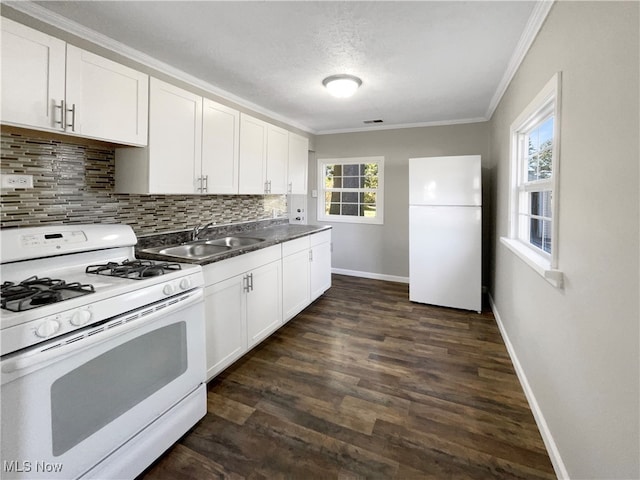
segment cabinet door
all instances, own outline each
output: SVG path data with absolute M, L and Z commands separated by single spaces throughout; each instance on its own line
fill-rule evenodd
M 147 145 L 148 117 L 148 76 L 140 72 L 71 45 L 67 45 L 67 63 L 66 94 L 67 112 L 66 117 L 67 131 L 79 134 L 85 137 L 92 137 L 114 142 L 138 145 Z
M 275 194 L 287 194 L 287 175 L 288 153 L 288 140 L 289 132 L 281 128 L 268 124 L 267 157 L 266 178 L 268 183 L 268 193 Z
M 241 113 L 240 118 L 240 139 L 239 162 L 239 194 L 265 194 L 265 187 L 267 132 L 267 123 L 245 114 Z
M 331 287 L 331 244 L 329 242 L 316 245 L 311 248 L 310 277 L 311 302 Z
M 2 29 L 1 38 L 1 123 L 33 127 L 35 128 L 63 130 L 62 115 L 61 103 L 64 99 L 65 89 L 65 42 L 2 17 L 1 24 Z
M 265 338 L 282 324 L 282 269 L 281 260 L 256 268 L 249 273 L 251 286 L 250 291 L 246 294 L 247 304 L 248 347 L 251 348 Z
M 221 371 L 246 352 L 247 348 L 246 319 L 246 307 L 243 276 L 237 276 L 205 288 L 206 342 L 207 368 L 207 381 Z
M 292 318 L 306 307 L 310 302 L 310 251 L 306 249 L 282 258 L 283 307 L 283 315 L 285 322 Z
M 202 109 L 202 97 L 151 77 L 150 86 L 149 152 L 149 193 L 172 194 L 187 194 L 198 193 L 201 163 Z
M 202 174 L 205 184 L 205 193 L 224 194 L 238 194 L 239 138 L 239 111 L 225 106 L 208 99 L 204 97 L 203 104 L 202 158 Z
M 290 132 L 289 137 L 288 175 L 288 193 L 293 194 L 307 194 L 308 149 L 309 139 Z

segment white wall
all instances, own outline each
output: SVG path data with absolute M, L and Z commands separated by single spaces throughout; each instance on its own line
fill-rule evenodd
M 496 207 L 495 229 L 492 244 L 492 294 L 498 312 L 568 474 L 572 479 L 640 478 L 639 413 L 639 157 L 639 2 L 566 2 L 556 3 L 491 120 L 491 169 L 494 173 L 492 200 Z M 509 125 L 557 70 L 563 73 L 559 208 L 559 268 L 565 272 L 565 289 L 555 289 L 500 243 L 499 237 L 508 233 Z
M 395 279 L 407 279 L 409 271 L 408 246 L 408 159 L 414 157 L 448 155 L 481 154 L 486 161 L 488 150 L 488 122 L 472 124 L 415 128 L 315 136 L 316 158 L 371 156 L 385 156 L 384 225 L 368 225 L 332 222 L 333 253 L 332 260 L 334 268 L 350 270 Z M 312 161 L 309 168 L 310 188 L 317 188 L 317 164 Z M 316 199 L 309 198 L 309 223 L 317 223 Z M 485 212 L 490 207 L 485 204 Z

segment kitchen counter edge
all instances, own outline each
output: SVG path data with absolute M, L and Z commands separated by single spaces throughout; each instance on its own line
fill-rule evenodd
M 136 257 L 140 259 L 155 260 L 168 262 L 197 264 L 202 266 L 214 263 L 292 240 L 324 231 L 331 230 L 331 226 L 287 224 L 239 231 L 239 236 L 252 236 L 266 239 L 256 244 L 231 250 L 213 257 L 200 260 L 143 252 L 144 249 L 160 246 L 169 246 L 178 245 L 185 242 L 173 240 L 176 234 L 159 234 L 141 238 L 136 246 Z M 212 239 L 222 237 L 231 233 L 206 237 Z

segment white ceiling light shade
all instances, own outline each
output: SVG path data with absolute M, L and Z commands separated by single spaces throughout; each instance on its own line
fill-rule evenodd
M 322 82 L 332 96 L 339 98 L 346 98 L 350 97 L 355 93 L 362 83 L 361 79 L 355 76 L 346 74 L 340 74 L 338 75 L 333 75 L 326 78 Z

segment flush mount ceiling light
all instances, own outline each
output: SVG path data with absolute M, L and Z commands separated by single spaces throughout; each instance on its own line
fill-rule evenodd
M 355 76 L 346 74 L 340 74 L 338 75 L 333 75 L 326 78 L 322 82 L 332 96 L 339 98 L 344 98 L 351 97 L 356 91 L 362 83 L 361 79 Z

